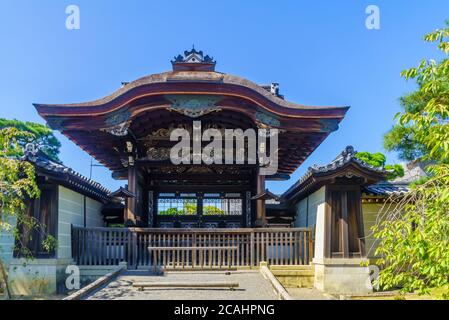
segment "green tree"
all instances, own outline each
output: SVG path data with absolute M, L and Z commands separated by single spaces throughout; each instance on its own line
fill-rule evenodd
M 17 120 L 12 120 L 0 118 L 0 129 L 12 128 L 16 128 L 19 132 L 30 133 L 27 135 L 22 135 L 19 137 L 17 137 L 17 142 L 21 147 L 11 151 L 17 152 L 16 156 L 20 156 L 23 155 L 23 150 L 26 144 L 32 142 L 43 152 L 51 159 L 57 162 L 59 162 L 58 156 L 61 145 L 57 138 L 54 135 L 51 129 L 44 125 L 36 123 L 30 122 L 25 122 Z
M 385 150 L 398 152 L 399 158 L 406 161 L 412 161 L 420 159 L 426 154 L 428 154 L 428 150 L 424 144 L 415 138 L 416 127 L 410 124 L 403 124 L 398 122 L 398 123 L 394 125 L 390 131 L 384 135 L 384 146 Z M 422 102 L 420 97 L 416 94 L 411 94 L 400 98 L 400 103 L 404 112 L 413 112 L 417 110 L 423 110 L 424 103 Z
M 443 59 L 439 64 L 434 60 L 427 60 L 423 59 L 418 67 L 406 70 L 401 74 L 408 79 L 415 78 L 419 89 L 400 98 L 400 104 L 403 110 L 398 116 L 413 115 L 425 115 L 431 105 L 437 108 L 442 105 L 444 97 L 444 91 L 448 84 L 449 76 L 446 69 L 447 59 Z M 396 123 L 389 132 L 384 135 L 384 146 L 387 151 L 396 151 L 401 159 L 408 161 L 418 160 L 424 158 L 431 160 L 442 160 L 435 153 L 439 146 L 427 143 L 423 136 L 427 134 L 423 129 L 416 125 L 414 119 L 407 117 Z M 447 27 L 425 35 L 424 41 L 438 43 L 438 48 L 447 55 L 448 51 L 447 38 Z M 446 116 L 443 110 L 438 110 L 434 108 L 435 112 L 428 116 L 427 121 L 442 121 Z M 427 140 L 432 139 L 431 135 Z M 432 130 L 437 130 L 437 126 Z M 430 123 L 425 125 L 428 127 Z
M 175 216 L 181 214 L 179 213 L 177 208 L 169 208 L 169 209 L 162 211 L 159 212 L 158 215 L 165 216 Z
M 398 177 L 404 177 L 404 169 L 401 165 L 397 164 L 393 165 L 386 165 L 386 159 L 385 155 L 379 152 L 377 153 L 361 152 L 357 152 L 355 157 L 364 162 L 368 164 L 377 168 L 382 168 L 388 171 L 387 179 L 392 180 Z
M 225 215 L 225 211 L 216 207 L 217 206 L 204 206 L 203 211 L 205 216 L 206 215 Z
M 0 233 L 9 232 L 15 235 L 16 239 L 19 243 L 18 248 L 29 258 L 29 253 L 26 248 L 21 248 L 20 243 L 23 239 L 18 227 L 27 228 L 29 230 L 40 226 L 32 217 L 27 216 L 26 211 L 28 200 L 40 197 L 40 191 L 35 180 L 35 170 L 33 165 L 28 162 L 19 160 L 17 156 L 21 153 L 23 141 L 33 141 L 36 139 L 31 132 L 19 130 L 15 127 L 9 127 L 0 129 Z M 0 278 L 10 298 L 10 295 L 5 264 L 0 257 Z M 44 247 L 49 251 L 53 250 L 55 243 L 55 239 L 49 235 L 44 241 Z
M 187 215 L 195 215 L 197 212 L 197 204 L 193 203 L 184 202 L 183 205 L 182 209 L 179 209 L 175 207 L 169 208 L 167 210 L 161 211 L 157 214 L 160 215 L 170 216 Z
M 182 214 L 191 215 L 195 215 L 197 212 L 197 205 L 194 203 L 190 203 L 186 202 L 185 204 L 184 202 L 184 209 Z
M 430 178 L 422 183 L 413 185 L 411 191 L 404 197 L 390 199 L 396 204 L 386 209 L 381 215 L 378 223 L 374 229 L 376 238 L 381 241 L 375 253 L 382 257 L 379 262 L 383 268 L 379 276 L 379 284 L 386 289 L 399 287 L 408 292 L 430 293 L 432 289 L 437 288 L 444 298 L 449 298 L 449 147 L 449 22 L 446 27 L 428 34 L 424 37 L 425 41 L 437 44 L 439 49 L 445 54 L 445 58 L 438 62 L 434 60 L 422 60 L 418 66 L 401 72 L 406 80 L 413 79 L 417 82 L 417 90 L 407 97 L 413 97 L 407 108 L 397 115 L 398 125 L 411 131 L 411 143 L 418 148 L 416 154 L 424 160 L 430 160 L 434 163 L 429 166 Z M 399 150 L 403 150 L 400 141 L 396 145 Z M 413 155 L 410 148 L 407 154 Z

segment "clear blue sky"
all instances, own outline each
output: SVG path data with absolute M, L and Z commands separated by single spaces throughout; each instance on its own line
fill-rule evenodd
M 315 105 L 350 105 L 351 109 L 337 132 L 331 135 L 287 182 L 270 183 L 269 187 L 276 192 L 284 191 L 314 163 L 321 164 L 329 162 L 347 145 L 354 145 L 358 151 L 382 151 L 382 135 L 393 125 L 393 115 L 399 111 L 398 97 L 413 89 L 413 84 L 407 84 L 399 75 L 402 69 L 416 65 L 422 57 L 437 57 L 437 50 L 421 40 L 423 34 L 443 25 L 449 14 L 449 0 L 402 0 L 292 1 L 214 1 L 74 0 L 0 0 L 0 117 L 13 118 L 43 123 L 31 103 L 62 103 L 81 102 L 100 98 L 118 89 L 121 81 L 133 80 L 143 75 L 170 70 L 170 58 L 193 45 L 216 58 L 218 71 L 239 75 L 259 83 L 280 82 L 282 92 L 290 102 Z M 64 163 L 85 175 L 89 174 L 90 157 L 58 133 L 62 144 L 61 157 Z M 81 30 L 70 31 L 65 28 L 65 8 L 72 3 L 78 5 L 81 12 Z M 380 7 L 381 30 L 369 30 L 365 28 L 365 9 L 371 3 Z M 93 178 L 112 189 L 123 183 L 112 180 L 107 169 L 95 168 Z M 389 162 L 399 162 L 394 154 L 388 154 Z

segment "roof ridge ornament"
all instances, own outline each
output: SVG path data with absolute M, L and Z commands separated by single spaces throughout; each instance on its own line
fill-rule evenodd
M 343 150 L 342 154 L 345 155 L 350 155 L 352 156 L 356 154 L 357 152 L 355 150 L 353 146 L 350 145 L 346 147 L 345 150 Z
M 212 57 L 208 55 L 204 55 L 203 50 L 196 50 L 193 44 L 191 51 L 184 51 L 184 55 L 179 54 L 179 55 L 174 57 L 174 60 L 171 61 L 173 67 L 173 71 L 215 71 L 216 62 Z
M 341 162 L 348 161 L 353 158 L 354 158 L 357 152 L 355 150 L 353 146 L 350 145 L 346 147 L 345 148 L 328 166 L 331 166 L 337 163 Z
M 27 157 L 29 155 L 36 156 L 39 150 L 39 147 L 34 143 L 27 143 L 24 149 L 24 152 Z

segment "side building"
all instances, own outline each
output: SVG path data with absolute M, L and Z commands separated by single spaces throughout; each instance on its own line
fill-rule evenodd
M 409 168 L 405 177 L 394 181 L 386 181 L 387 172 L 382 169 L 371 166 L 356 158 L 356 152 L 352 146 L 349 146 L 329 164 L 322 166 L 314 166 L 308 169 L 305 175 L 280 196 L 280 201 L 275 204 L 267 204 L 267 217 L 269 221 L 274 221 L 278 224 L 289 225 L 299 228 L 313 228 L 315 236 L 314 253 L 315 287 L 325 292 L 341 292 L 366 293 L 373 290 L 365 286 L 369 273 L 361 264 L 369 261 L 374 262 L 375 258 L 376 241 L 373 236 L 372 228 L 384 211 L 388 210 L 390 201 L 402 196 L 409 191 L 409 184 L 426 174 L 423 170 Z
M 41 191 L 41 198 L 32 200 L 28 207 L 28 215 L 34 219 L 40 225 L 27 235 L 22 231 L 23 235 L 21 239 L 17 239 L 10 233 L 5 233 L 1 236 L 2 258 L 9 267 L 8 275 L 12 290 L 14 295 L 32 295 L 61 293 L 65 291 L 66 267 L 72 264 L 71 231 L 72 226 L 85 227 L 101 227 L 105 226 L 103 211 L 105 204 L 112 202 L 107 189 L 67 167 L 51 160 L 42 152 L 29 145 L 23 159 L 35 165 L 38 185 Z M 55 249 L 49 252 L 44 249 L 43 242 L 49 235 L 53 236 L 57 241 Z M 31 254 L 32 258 L 28 258 L 23 255 L 24 250 L 18 250 L 23 247 Z
M 375 258 L 374 252 L 375 246 L 371 229 L 375 225 L 381 210 L 388 210 L 388 204 L 392 199 L 405 195 L 409 190 L 409 184 L 426 175 L 424 170 L 415 164 L 407 165 L 405 176 L 391 181 L 384 180 L 386 172 L 381 169 L 370 166 L 355 157 L 356 152 L 352 146 L 348 146 L 338 157 L 328 164 L 321 166 L 315 165 L 307 170 L 305 175 L 301 178 L 283 194 L 278 196 L 280 200 L 267 203 L 268 221 L 275 221 L 274 225 L 290 226 L 298 228 L 316 228 L 320 207 L 336 213 L 334 224 L 338 224 L 337 220 L 341 218 L 343 207 L 341 200 L 331 200 L 349 189 L 353 190 L 352 199 L 348 198 L 345 210 L 359 212 L 361 225 L 358 235 L 360 239 L 364 239 L 366 255 L 370 258 Z M 332 211 L 336 206 L 337 210 Z

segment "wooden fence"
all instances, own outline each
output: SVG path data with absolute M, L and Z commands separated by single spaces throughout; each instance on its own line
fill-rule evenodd
M 152 229 L 130 228 L 86 228 L 72 227 L 72 256 L 78 265 L 116 265 L 120 262 L 127 262 L 130 268 L 136 268 L 140 266 L 152 266 L 159 264 L 167 268 L 179 269 L 188 268 L 206 268 L 254 267 L 259 266 L 261 261 L 265 261 L 272 265 L 306 265 L 310 263 L 313 257 L 313 235 L 311 229 L 286 228 L 252 229 Z

